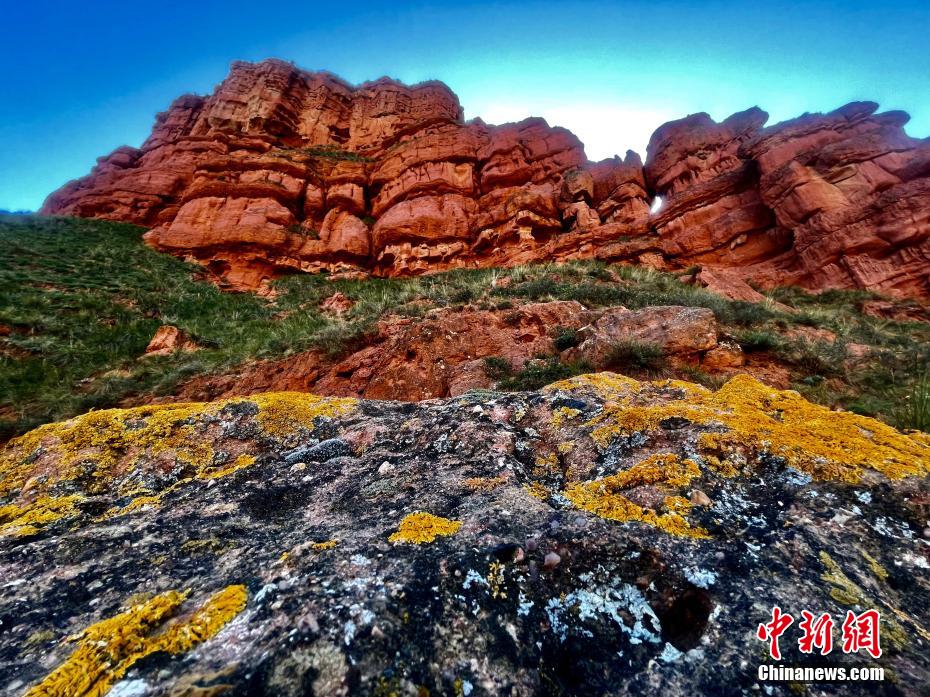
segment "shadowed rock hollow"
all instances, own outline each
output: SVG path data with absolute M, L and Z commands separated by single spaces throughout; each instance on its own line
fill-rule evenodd
M 208 97 L 185 95 L 160 115 L 142 148 L 122 147 L 100 160 L 90 175 L 66 185 L 47 199 L 42 212 L 128 221 L 152 227 L 146 239 L 156 248 L 200 261 L 232 288 L 256 288 L 266 279 L 290 270 L 403 275 L 456 267 L 512 265 L 544 260 L 591 258 L 639 263 L 661 268 L 703 267 L 698 280 L 733 297 L 759 299 L 747 281 L 763 286 L 797 284 L 811 289 L 860 287 L 920 298 L 930 298 L 930 142 L 906 136 L 904 112 L 876 113 L 877 103 L 853 103 L 828 114 L 811 114 L 766 128 L 767 114 L 755 107 L 718 123 L 702 113 L 660 126 L 650 141 L 645 168 L 636 153 L 591 164 L 574 134 L 535 118 L 496 127 L 464 118 L 457 98 L 443 83 L 433 82 L 408 87 L 386 78 L 354 87 L 328 73 L 308 73 L 280 60 L 234 64 L 228 78 Z M 657 213 L 648 212 L 656 195 L 666 202 Z
M 67 422 L 46 425 L 9 443 L 0 454 L 0 556 L 0 674 L 6 692 L 33 695 L 163 695 L 518 694 L 756 694 L 755 668 L 767 658 L 767 646 L 753 637 L 775 604 L 792 613 L 879 609 L 884 654 L 880 662 L 835 651 L 827 657 L 800 654 L 793 634 L 781 640 L 788 665 L 883 665 L 886 682 L 844 684 L 844 694 L 919 694 L 930 677 L 930 565 L 923 531 L 928 517 L 930 440 L 851 413 L 833 412 L 739 375 L 715 392 L 682 381 L 643 382 L 602 372 L 557 383 L 536 393 L 480 393 L 410 404 L 275 393 L 226 400 L 92 412 Z M 772 684 L 770 694 L 794 694 L 788 684 Z

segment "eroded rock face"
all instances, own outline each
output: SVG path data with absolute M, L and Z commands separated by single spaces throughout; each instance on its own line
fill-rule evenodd
M 230 287 L 248 290 L 286 271 L 406 275 L 464 266 L 506 265 L 581 258 L 638 263 L 664 269 L 703 265 L 718 288 L 743 298 L 752 293 L 746 281 L 759 285 L 799 284 L 809 288 L 862 287 L 921 298 L 930 297 L 930 143 L 907 137 L 903 112 L 876 113 L 875 103 L 854 103 L 826 115 L 811 115 L 766 128 L 766 113 L 755 107 L 718 123 L 702 113 L 663 125 L 651 138 L 645 168 L 636 152 L 591 164 L 576 136 L 537 117 L 499 126 L 465 120 L 456 96 L 440 82 L 406 86 L 386 78 L 354 87 L 327 73 L 309 73 L 279 60 L 234 64 L 227 78 L 210 97 L 183 96 L 157 117 L 151 136 L 139 149 L 123 147 L 104 157 L 87 177 L 68 184 L 48 198 L 42 212 L 122 220 L 152 227 L 146 239 L 154 247 L 201 262 Z M 658 195 L 665 203 L 652 217 L 649 206 Z
M 346 272 L 353 269 L 395 275 L 482 263 L 507 263 L 509 256 L 537 247 L 564 229 L 590 230 L 602 221 L 595 207 L 601 203 L 606 219 L 636 220 L 645 231 L 646 200 L 638 165 L 605 160 L 596 170 L 602 194 L 598 199 L 589 173 L 587 188 L 562 187 L 566 176 L 588 165 L 580 140 L 538 118 L 497 127 L 477 121 L 465 123 L 456 95 L 439 82 L 409 87 L 385 78 L 355 88 L 327 73 L 309 73 L 281 61 L 271 60 L 256 64 L 235 63 L 228 77 L 210 97 L 183 96 L 157 118 L 153 133 L 140 149 L 121 148 L 102 160 L 88 177 L 70 183 L 48 198 L 43 212 L 123 220 L 153 227 L 145 239 L 155 247 L 202 262 L 232 288 L 252 288 L 285 270 Z M 552 250 L 539 248 L 533 258 L 544 259 Z
M 5 591 L 0 597 L 0 674 L 5 693 L 32 694 L 266 695 L 417 694 L 757 694 L 757 665 L 772 662 L 755 632 L 777 606 L 797 619 L 780 641 L 784 665 L 885 668 L 884 683 L 844 683 L 844 694 L 920 694 L 930 678 L 928 551 L 922 538 L 930 492 L 930 440 L 847 412 L 833 412 L 741 376 L 714 392 L 679 381 L 645 383 L 603 372 L 564 381 L 534 393 L 476 395 L 412 404 L 273 393 L 218 402 L 97 411 L 29 433 L 0 451 L 0 564 Z M 880 611 L 882 656 L 799 653 L 797 625 L 802 609 L 841 618 L 869 607 Z M 792 683 L 770 683 L 771 694 L 794 695 Z
M 197 344 L 179 328 L 171 325 L 162 325 L 156 332 L 145 349 L 144 357 L 161 356 L 170 354 L 176 351 L 194 351 L 198 349 Z
M 740 346 L 719 335 L 713 313 L 708 309 L 677 306 L 651 307 L 635 311 L 620 307 L 603 310 L 589 310 L 574 300 L 530 303 L 503 310 L 449 309 L 432 311 L 421 319 L 389 316 L 380 322 L 365 346 L 337 360 L 316 350 L 241 367 L 228 374 L 198 377 L 181 386 L 174 399 L 205 400 L 270 391 L 301 391 L 327 395 L 408 401 L 448 397 L 496 385 L 486 359 L 502 361 L 513 371 L 521 371 L 533 358 L 555 356 L 599 369 L 609 367 L 611 351 L 625 341 L 656 348 L 670 365 L 700 367 L 729 376 L 738 368 L 753 374 L 753 367 L 745 368 Z M 559 347 L 554 339 L 565 331 L 575 331 L 575 345 Z
M 755 109 L 735 115 L 718 125 L 702 113 L 661 127 L 652 138 L 645 172 L 652 191 L 665 198 L 665 205 L 652 222 L 667 255 L 706 266 L 711 287 L 747 299 L 746 280 L 763 287 L 794 284 L 813 289 L 836 288 L 866 288 L 922 298 L 930 297 L 930 142 L 909 138 L 903 128 L 909 117 L 901 112 L 876 113 L 877 103 L 853 103 L 831 113 L 808 115 L 764 129 L 765 113 Z
M 696 359 L 717 346 L 718 341 L 716 321 L 713 312 L 706 308 L 671 306 L 655 306 L 636 311 L 620 307 L 607 310 L 593 323 L 579 331 L 580 344 L 574 353 L 585 358 L 598 368 L 606 367 L 612 349 L 619 344 L 632 342 L 651 345 L 659 348 L 669 357 Z

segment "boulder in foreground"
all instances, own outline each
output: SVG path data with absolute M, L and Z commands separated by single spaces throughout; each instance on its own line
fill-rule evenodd
M 850 694 L 918 694 L 930 677 L 930 567 L 924 533 L 930 496 L 930 438 L 849 413 L 833 412 L 740 375 L 715 392 L 677 381 L 648 382 L 602 373 L 574 378 L 532 393 L 479 392 L 414 404 L 271 393 L 227 400 L 100 411 L 38 429 L 9 443 L 0 456 L 0 565 L 5 587 L 0 602 L 0 671 L 11 694 L 74 695 L 131 694 L 503 694 L 755 694 L 757 665 L 771 660 L 755 633 L 775 605 L 794 614 L 876 609 L 881 613 L 883 657 L 799 654 L 795 638 L 782 637 L 786 664 L 882 666 L 885 683 L 849 683 Z M 787 684 L 772 684 L 774 694 L 792 694 Z

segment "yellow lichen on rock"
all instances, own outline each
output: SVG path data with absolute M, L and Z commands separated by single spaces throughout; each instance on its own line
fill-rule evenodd
M 531 482 L 531 483 L 524 485 L 524 489 L 533 497 L 543 501 L 547 500 L 550 496 L 549 490 L 542 484 L 538 482 Z
M 847 412 L 838 412 L 809 402 L 796 392 L 775 390 L 746 375 L 737 375 L 715 392 L 684 387 L 687 383 L 642 383 L 641 389 L 607 405 L 602 413 L 586 424 L 591 429 L 591 437 L 604 449 L 619 435 L 657 430 L 667 419 L 683 419 L 702 426 L 720 426 L 724 431 L 703 434 L 697 444 L 703 455 L 725 461 L 733 456 L 737 458 L 768 454 L 784 458 L 790 465 L 819 479 L 858 482 L 864 469 L 872 469 L 892 479 L 926 474 L 930 469 L 930 447 L 923 440 L 901 432 L 874 419 Z M 647 393 L 665 385 L 680 389 L 685 397 L 656 399 Z
M 544 392 L 557 391 L 571 391 L 581 388 L 591 388 L 597 396 L 606 401 L 622 399 L 636 393 L 640 389 L 641 383 L 633 378 L 609 372 L 585 374 L 553 383 L 542 389 Z
M 463 481 L 464 487 L 468 490 L 475 493 L 488 493 L 506 484 L 508 480 L 506 476 L 502 475 L 492 477 L 480 477 L 468 478 Z
M 301 428 L 313 430 L 317 418 L 332 418 L 348 414 L 356 407 L 358 400 L 353 398 L 322 397 L 305 393 L 291 392 L 257 394 L 241 400 L 254 403 L 260 408 L 257 417 L 259 423 L 268 434 L 279 437 L 288 435 Z
M 673 453 L 660 453 L 650 456 L 632 466 L 628 469 L 617 473 L 610 478 L 616 488 L 622 489 L 651 484 L 663 483 L 673 487 L 683 487 L 688 485 L 691 481 L 701 475 L 698 465 L 690 459 L 683 460 Z
M 240 453 L 230 464 L 218 463 L 210 430 L 220 419 L 224 408 L 250 402 L 259 407 L 254 418 L 263 431 L 277 438 L 300 429 L 313 430 L 317 418 L 331 418 L 351 412 L 358 400 L 320 397 L 301 393 L 269 393 L 246 398 L 237 398 L 210 403 L 184 403 L 93 411 L 64 422 L 44 425 L 8 443 L 0 453 L 0 501 L 6 499 L 6 505 L 0 506 L 0 534 L 35 534 L 45 525 L 73 514 L 75 502 L 85 496 L 109 495 L 124 500 L 102 515 L 103 519 L 160 503 L 162 497 L 187 482 L 223 477 L 255 463 L 254 454 Z M 67 492 L 57 497 L 56 490 Z
M 205 476 L 206 479 L 215 479 L 223 477 L 250 466 L 254 464 L 256 460 L 254 455 L 243 453 L 236 457 L 236 459 L 227 467 L 209 472 Z
M 821 579 L 831 585 L 830 594 L 832 598 L 843 605 L 852 606 L 865 606 L 867 602 L 863 590 L 846 575 L 839 566 L 826 551 L 820 551 L 819 557 L 826 570 L 821 574 Z
M 45 425 L 11 441 L 0 458 L 0 497 L 22 488 L 30 481 L 41 478 L 46 489 L 58 482 L 71 480 L 85 473 L 89 463 L 93 473 L 90 493 L 98 493 L 93 486 L 103 490 L 113 478 L 132 466 L 133 462 L 123 462 L 124 454 L 145 452 L 154 455 L 174 450 L 179 461 L 195 466 L 207 464 L 213 453 L 212 448 L 196 436 L 191 420 L 201 418 L 217 406 L 198 403 L 178 404 L 92 411 L 68 421 Z M 55 456 L 54 466 L 43 469 L 34 467 L 34 459 L 40 452 L 47 450 Z
M 701 474 L 697 464 L 690 460 L 682 460 L 673 454 L 657 454 L 645 459 L 627 470 L 599 479 L 570 486 L 563 494 L 575 506 L 606 519 L 622 522 L 641 522 L 658 528 L 672 535 L 699 538 L 709 537 L 706 530 L 691 525 L 686 518 L 691 509 L 690 501 L 680 496 L 666 496 L 663 501 L 664 513 L 645 508 L 633 502 L 620 492 L 639 486 L 650 485 L 662 485 L 670 487 L 682 487 Z
M 461 527 L 461 522 L 448 519 L 423 512 L 416 512 L 406 516 L 401 522 L 396 531 L 388 539 L 393 542 L 419 544 L 433 542 L 437 537 L 454 535 Z
M 333 549 L 338 545 L 338 540 L 325 540 L 327 541 L 315 542 L 311 544 L 311 549 L 315 552 L 320 552 Z
M 138 661 L 156 652 L 164 652 L 174 655 L 183 653 L 216 634 L 246 606 L 247 592 L 244 586 L 234 585 L 221 590 L 210 598 L 188 618 L 165 625 L 182 605 L 189 592 L 170 591 L 133 606 L 125 612 L 92 625 L 72 638 L 79 645 L 65 662 L 27 692 L 25 697 L 102 697 Z
M 570 420 L 578 416 L 581 412 L 577 409 L 562 406 L 553 410 L 552 421 L 552 426 L 556 428 L 560 428 L 566 420 Z
M 28 505 L 11 504 L 0 507 L 0 534 L 6 534 L 11 533 L 17 536 L 27 536 L 36 534 L 43 526 L 72 514 L 75 509 L 75 504 L 84 499 L 78 495 L 65 495 L 57 498 L 45 495 L 40 495 Z

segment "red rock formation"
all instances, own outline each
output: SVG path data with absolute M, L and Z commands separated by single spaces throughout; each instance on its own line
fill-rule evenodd
M 737 370 L 756 374 L 756 367 L 743 368 L 744 357 L 738 345 L 721 338 L 712 311 L 702 308 L 667 306 L 631 311 L 621 307 L 590 311 L 574 300 L 526 304 L 507 310 L 446 309 L 430 311 L 423 319 L 389 316 L 381 320 L 364 347 L 335 360 L 313 350 L 280 359 L 256 363 L 226 375 L 198 377 L 182 386 L 178 394 L 168 399 L 199 400 L 269 391 L 304 391 L 319 394 L 410 401 L 459 395 L 471 389 L 493 387 L 484 358 L 495 357 L 505 361 L 517 372 L 538 355 L 560 355 L 566 361 L 585 361 L 601 369 L 611 348 L 624 339 L 660 346 L 670 367 L 690 365 L 729 375 Z M 581 345 L 558 352 L 552 339 L 563 329 L 577 329 Z
M 157 329 L 155 334 L 148 344 L 142 357 L 144 358 L 168 355 L 176 351 L 195 351 L 199 348 L 196 343 L 180 329 L 171 325 L 163 325 Z
M 713 288 L 747 299 L 747 281 L 762 287 L 795 284 L 814 289 L 859 287 L 922 298 L 930 297 L 930 140 L 910 139 L 902 129 L 908 117 L 901 112 L 876 113 L 877 103 L 853 103 L 826 115 L 809 115 L 764 129 L 765 114 L 755 109 L 736 115 L 717 125 L 703 113 L 661 127 L 650 142 L 646 176 L 651 191 L 666 198 L 666 204 L 651 223 L 661 236 L 663 253 L 684 265 L 689 261 L 705 266 L 702 276 Z
M 354 87 L 327 73 L 311 73 L 271 59 L 257 64 L 235 63 L 228 77 L 210 97 L 183 96 L 157 117 L 151 136 L 139 149 L 124 147 L 99 160 L 91 174 L 50 195 L 42 212 L 123 220 L 151 227 L 145 238 L 154 247 L 201 262 L 232 288 L 252 288 L 287 270 L 405 275 L 455 267 L 501 265 L 584 258 L 635 262 L 666 270 L 700 264 L 706 272 L 697 277 L 734 296 L 751 297 L 753 285 L 799 284 L 809 288 L 860 287 L 930 298 L 930 142 L 907 137 L 902 113 L 875 114 L 876 104 L 852 104 L 828 115 L 811 115 L 764 129 L 767 114 L 754 108 L 717 123 L 704 113 L 666 124 L 653 135 L 645 168 L 637 154 L 588 163 L 581 142 L 569 132 L 535 118 L 498 127 L 464 120 L 456 96 L 436 81 L 409 87 L 386 78 Z M 649 204 L 658 195 L 665 201 L 660 211 L 650 217 Z
M 602 221 L 594 209 L 593 186 L 578 192 L 563 188 L 564 175 L 587 163 L 581 143 L 567 130 L 550 127 L 540 118 L 494 128 L 479 121 L 464 123 L 457 98 L 444 85 L 434 82 L 408 87 L 386 78 L 355 88 L 327 73 L 309 73 L 272 59 L 258 64 L 235 63 L 228 77 L 209 98 L 183 96 L 157 117 L 153 133 L 140 149 L 121 148 L 102 160 L 88 177 L 68 184 L 47 199 L 43 212 L 123 220 L 153 227 L 145 238 L 154 247 L 203 262 L 233 288 L 252 288 L 283 270 L 346 272 L 359 269 L 392 276 L 463 265 L 508 263 L 508 254 L 521 258 L 533 246 L 536 259 L 551 254 L 544 243 L 567 228 L 592 229 Z M 645 231 L 645 193 L 638 161 L 628 166 L 604 162 L 598 169 L 609 219 L 637 220 Z M 568 243 L 561 254 L 572 254 L 577 245 Z

